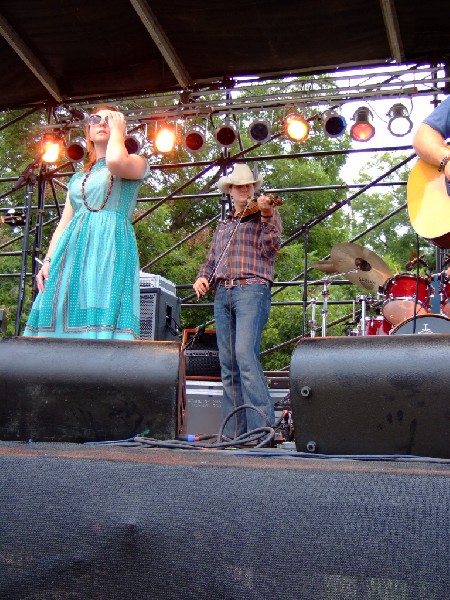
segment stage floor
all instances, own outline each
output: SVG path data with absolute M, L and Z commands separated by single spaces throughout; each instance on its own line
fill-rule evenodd
M 11 600 L 119 600 L 136 595 L 153 600 L 270 600 L 278 597 L 288 600 L 315 598 L 322 600 L 447 600 L 450 587 L 450 461 L 443 459 L 371 457 L 365 459 L 303 456 L 287 450 L 178 450 L 159 448 L 109 446 L 98 444 L 0 442 L 0 598 Z

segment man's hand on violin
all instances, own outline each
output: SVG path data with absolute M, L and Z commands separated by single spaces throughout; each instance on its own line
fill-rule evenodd
M 260 195 L 257 199 L 258 206 L 263 217 L 269 217 L 273 216 L 273 206 L 274 204 L 272 195 Z
M 204 277 L 200 277 L 194 282 L 193 287 L 197 295 L 197 298 L 199 298 L 207 293 L 209 289 L 209 284 L 208 280 Z

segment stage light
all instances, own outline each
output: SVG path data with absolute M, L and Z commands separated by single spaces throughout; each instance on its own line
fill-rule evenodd
M 72 140 L 70 140 L 66 146 L 65 152 L 68 159 L 72 162 L 78 162 L 84 159 L 86 152 L 86 142 L 82 137 L 77 137 Z
M 309 124 L 301 115 L 297 114 L 291 114 L 284 118 L 284 127 L 286 135 L 292 140 L 298 142 L 303 142 L 308 138 L 309 134 Z
M 127 150 L 129 154 L 139 154 L 143 147 L 146 139 L 145 134 L 141 131 L 133 131 L 128 133 L 125 139 L 124 143 Z
M 413 125 L 407 109 L 402 103 L 398 103 L 393 105 L 387 114 L 390 119 L 388 125 L 388 129 L 392 135 L 398 137 L 402 137 L 410 133 L 412 129 Z
M 185 149 L 191 152 L 197 152 L 201 151 L 204 146 L 205 142 L 205 134 L 202 128 L 198 125 L 194 125 L 187 130 L 184 136 L 184 145 Z
M 162 153 L 168 153 L 174 150 L 176 140 L 176 132 L 174 128 L 166 126 L 159 128 L 156 134 L 154 141 L 155 148 Z
M 60 156 L 61 150 L 61 139 L 59 136 L 49 133 L 43 135 L 41 150 L 41 160 L 48 164 L 53 164 L 57 162 Z
M 339 137 L 345 132 L 347 124 L 344 117 L 333 110 L 328 110 L 323 113 L 322 118 L 323 129 L 327 136 L 333 138 Z
M 224 147 L 228 147 L 232 146 L 235 142 L 237 138 L 238 134 L 238 130 L 236 124 L 230 120 L 226 120 L 222 125 L 217 128 L 214 133 L 216 139 L 220 146 Z
M 375 132 L 375 128 L 370 122 L 372 115 L 371 111 L 366 107 L 359 107 L 354 114 L 353 119 L 355 122 L 351 128 L 350 133 L 351 137 L 356 141 L 365 142 L 369 140 L 374 136 Z
M 54 111 L 55 116 L 59 122 L 64 123 L 71 123 L 75 122 L 80 124 L 84 124 L 88 123 L 89 114 L 83 109 L 74 108 L 66 104 L 61 104 L 56 107 Z
M 260 143 L 264 143 L 270 139 L 271 135 L 271 127 L 270 123 L 266 120 L 262 119 L 255 119 L 250 125 L 248 129 L 248 133 L 251 139 L 255 142 Z

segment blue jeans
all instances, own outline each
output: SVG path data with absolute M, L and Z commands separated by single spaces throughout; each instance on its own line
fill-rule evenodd
M 214 314 L 223 388 L 222 411 L 224 420 L 235 408 L 244 404 L 249 404 L 257 408 L 267 416 L 271 425 L 275 422 L 274 408 L 261 364 L 259 359 L 261 336 L 269 315 L 271 303 L 270 286 L 262 284 L 253 284 L 228 288 L 217 285 L 214 304 Z M 227 436 L 233 438 L 259 427 L 268 425 L 266 419 L 253 409 L 238 410 L 227 422 L 224 432 Z

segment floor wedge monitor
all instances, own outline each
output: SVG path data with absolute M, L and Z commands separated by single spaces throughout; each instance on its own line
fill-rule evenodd
M 290 393 L 297 451 L 325 454 L 367 454 L 412 455 L 450 459 L 450 334 L 415 335 L 309 338 L 301 340 L 292 353 L 290 371 Z
M 8 337 L 0 340 L 0 440 L 9 441 L 85 442 L 129 439 L 140 434 L 159 439 L 175 439 L 180 428 L 181 410 L 180 398 L 184 379 L 184 363 L 181 359 L 181 343 L 173 341 L 88 340 L 29 337 Z

